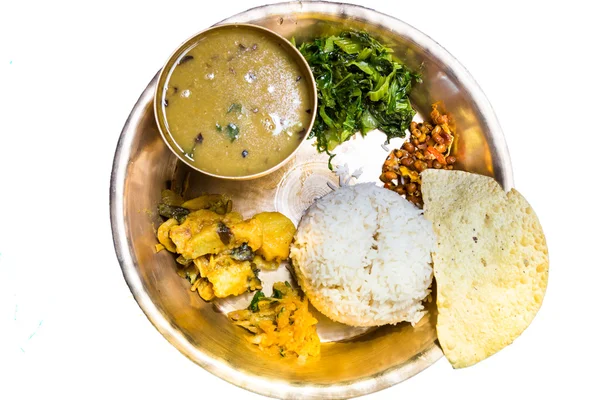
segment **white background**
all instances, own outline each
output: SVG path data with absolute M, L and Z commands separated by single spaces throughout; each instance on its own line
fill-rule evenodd
M 43 398 L 206 398 L 210 393 L 221 398 L 262 398 L 214 377 L 181 355 L 149 323 L 127 290 L 113 249 L 109 220 L 109 178 L 113 154 L 122 127 L 137 98 L 170 53 L 182 40 L 218 21 L 265 1 L 193 1 L 48 2 L 3 1 L 0 6 L 0 174 L 0 399 Z M 401 19 L 431 36 L 460 60 L 477 80 L 495 108 L 511 152 L 516 186 L 534 206 L 546 233 L 550 252 L 550 279 L 544 304 L 531 326 L 509 347 L 474 367 L 454 371 L 444 359 L 404 383 L 364 398 L 373 399 L 424 398 L 498 399 L 559 397 L 600 399 L 598 385 L 599 252 L 598 153 L 600 146 L 600 99 L 597 13 L 584 2 L 549 2 L 381 1 L 359 2 Z

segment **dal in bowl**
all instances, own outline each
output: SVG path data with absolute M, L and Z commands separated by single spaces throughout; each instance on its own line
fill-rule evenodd
M 216 177 L 234 179 L 251 179 L 270 173 L 285 163 L 292 155 L 310 132 L 314 119 L 316 107 L 315 83 L 307 63 L 291 43 L 271 31 L 259 26 L 243 24 L 228 24 L 214 27 L 199 33 L 185 42 L 170 58 L 159 77 L 155 98 L 155 113 L 159 129 L 167 144 L 182 161 L 199 171 Z

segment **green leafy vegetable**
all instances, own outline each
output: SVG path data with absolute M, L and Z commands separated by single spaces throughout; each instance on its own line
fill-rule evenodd
M 231 211 L 232 205 L 231 199 L 227 201 L 223 199 L 219 199 L 209 205 L 208 209 L 220 215 L 223 215 Z
M 364 32 L 347 31 L 335 36 L 321 37 L 309 42 L 302 43 L 299 49 L 311 67 L 317 86 L 319 107 L 317 116 L 309 138 L 316 137 L 316 145 L 319 152 L 325 152 L 333 157 L 330 152 L 337 146 L 347 140 L 359 130 L 363 136 L 372 130 L 380 128 L 389 138 L 404 137 L 415 113 L 408 98 L 413 81 L 420 82 L 420 77 L 392 57 L 392 51 Z
M 280 317 L 283 313 L 284 311 L 285 313 L 285 307 L 282 307 L 278 314 L 277 313 L 277 318 L 281 318 Z
M 242 110 L 242 105 L 238 103 L 232 103 L 229 107 L 227 111 L 227 113 L 236 112 L 241 112 Z
M 273 295 L 272 297 L 276 299 L 280 299 L 283 298 L 283 293 L 280 291 L 274 288 L 273 289 Z
M 218 122 L 217 124 L 216 122 L 215 127 L 218 132 L 221 132 L 222 131 L 222 127 Z
M 253 260 L 255 255 L 254 254 L 253 250 L 249 247 L 247 243 L 243 243 L 242 245 L 238 247 L 231 250 L 230 257 L 235 260 L 240 261 L 249 261 Z
M 175 218 L 178 223 L 182 223 L 190 212 L 190 210 L 179 206 L 174 206 L 163 203 L 158 204 L 158 211 L 160 215 L 166 218 Z
M 226 128 L 227 128 L 227 134 L 231 142 L 232 142 L 238 138 L 239 134 L 239 129 L 236 124 L 230 123 L 229 123 Z
M 248 308 L 250 310 L 253 312 L 257 312 L 259 311 L 258 306 L 258 302 L 265 297 L 264 293 L 261 291 L 259 291 L 255 293 L 253 298 Z

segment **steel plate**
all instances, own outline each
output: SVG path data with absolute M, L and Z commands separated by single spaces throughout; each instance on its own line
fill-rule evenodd
M 116 252 L 125 278 L 135 298 L 152 323 L 179 351 L 210 372 L 238 386 L 269 396 L 285 398 L 346 398 L 374 392 L 398 383 L 423 370 L 442 356 L 435 333 L 436 310 L 434 302 L 428 304 L 429 313 L 414 327 L 407 323 L 365 331 L 336 324 L 320 316 L 319 333 L 324 343 L 320 358 L 302 365 L 291 360 L 266 358 L 243 339 L 240 330 L 229 322 L 223 312 L 247 305 L 248 297 L 221 300 L 213 304 L 202 301 L 176 273 L 174 257 L 165 251 L 154 253 L 155 231 L 161 221 L 155 210 L 167 181 L 175 177 L 181 181 L 189 174 L 189 196 L 203 192 L 225 193 L 233 198 L 234 209 L 249 217 L 259 211 L 278 210 L 297 222 L 303 210 L 317 197 L 331 190 L 328 184 L 337 185 L 339 180 L 326 167 L 327 158 L 317 154 L 311 143 L 305 142 L 290 162 L 272 174 L 252 181 L 226 181 L 203 175 L 184 166 L 165 145 L 156 126 L 153 111 L 153 99 L 156 83 L 156 76 L 141 95 L 123 129 L 115 154 L 110 193 L 111 221 Z M 510 159 L 500 126 L 490 105 L 478 85 L 460 63 L 432 39 L 410 26 L 392 17 L 359 6 L 320 2 L 292 2 L 254 8 L 221 22 L 258 24 L 273 30 L 287 38 L 295 37 L 297 41 L 344 28 L 365 30 L 393 47 L 397 55 L 411 67 L 421 69 L 424 82 L 413 89 L 411 99 L 417 110 L 427 113 L 431 103 L 441 100 L 456 122 L 457 132 L 455 154 L 459 161 L 458 168 L 495 177 L 505 189 L 512 187 L 512 173 Z M 387 152 L 380 147 L 386 138 L 382 133 L 371 133 L 365 138 L 355 138 L 340 147 L 335 162 L 347 165 L 352 170 L 364 168 L 359 181 L 376 181 Z M 275 280 L 290 277 L 283 265 L 278 271 L 260 275 L 267 288 Z

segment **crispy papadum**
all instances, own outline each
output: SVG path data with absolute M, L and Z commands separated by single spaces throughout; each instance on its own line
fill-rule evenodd
M 425 217 L 432 221 L 437 238 L 437 248 L 433 255 L 434 273 L 437 284 L 437 305 L 438 309 L 437 332 L 439 341 L 446 357 L 455 369 L 470 366 L 495 353 L 511 343 L 527 328 L 540 308 L 547 285 L 549 260 L 545 237 L 537 217 L 523 196 L 513 188 L 506 194 L 494 179 L 484 176 L 465 172 L 428 169 L 421 173 Z

